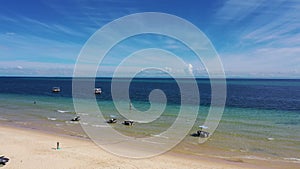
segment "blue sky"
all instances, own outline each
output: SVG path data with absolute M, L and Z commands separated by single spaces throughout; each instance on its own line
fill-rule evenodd
M 231 0 L 220 0 L 212 1 L 208 0 L 196 1 L 157 1 L 95 0 L 46 0 L 36 1 L 2 0 L 0 7 L 0 75 L 35 76 L 72 76 L 73 68 L 80 50 L 92 34 L 106 24 L 122 16 L 139 12 L 163 12 L 178 16 L 191 22 L 206 34 L 215 47 L 223 63 L 225 72 L 228 77 L 256 77 L 279 78 L 300 78 L 300 1 L 294 0 L 283 1 L 253 0 L 249 1 Z M 134 51 L 136 47 L 140 48 L 147 47 L 161 47 L 180 51 L 184 48 L 174 40 L 156 36 L 145 36 L 134 39 L 129 43 L 125 42 L 107 57 L 101 65 L 103 71 L 101 75 L 109 76 L 115 67 L 120 63 L 126 52 L 121 53 L 124 46 L 128 49 L 133 46 L 133 50 L 128 50 L 127 54 Z M 198 76 L 205 76 L 204 67 L 187 52 L 182 56 L 191 70 Z M 147 41 L 147 45 L 141 42 Z

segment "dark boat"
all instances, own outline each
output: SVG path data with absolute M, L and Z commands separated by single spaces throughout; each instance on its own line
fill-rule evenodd
M 127 125 L 132 126 L 134 123 L 134 121 L 130 120 L 126 120 L 122 123 L 125 125 Z
M 10 160 L 6 157 L 2 156 L 0 158 L 0 165 L 6 165 L 6 163 Z
M 52 92 L 60 92 L 61 91 L 59 87 L 53 87 L 52 90 Z
M 197 137 L 206 138 L 210 136 L 210 133 L 205 131 L 203 131 L 203 129 L 207 129 L 209 127 L 205 126 L 199 126 L 200 130 L 199 130 L 195 133 L 190 136 L 192 136 Z
M 101 94 L 102 92 L 101 88 L 95 88 L 94 91 L 95 94 Z
M 113 118 L 110 119 L 106 122 L 109 123 L 116 123 L 117 121 L 117 119 Z
M 73 121 L 80 121 L 80 116 L 77 116 L 72 119 L 70 120 Z

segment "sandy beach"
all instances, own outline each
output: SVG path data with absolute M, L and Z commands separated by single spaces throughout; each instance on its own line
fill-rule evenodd
M 170 152 L 160 156 L 146 159 L 131 159 L 119 157 L 116 156 L 104 151 L 89 140 L 85 140 L 68 136 L 56 135 L 52 133 L 47 133 L 40 131 L 28 129 L 10 127 L 6 126 L 1 126 L 0 129 L 0 156 L 4 155 L 11 160 L 1 168 L 10 169 L 33 169 L 37 168 L 52 169 L 81 169 L 104 168 L 119 168 L 123 169 L 142 168 L 158 168 L 176 168 L 180 169 L 187 168 L 219 169 L 234 168 L 279 168 L 283 166 L 275 163 L 270 164 L 262 161 L 253 161 L 250 163 L 237 160 L 227 160 L 201 157 L 185 156 Z M 291 163 L 289 164 L 283 164 L 287 167 L 292 168 L 297 168 L 296 164 Z M 60 142 L 61 150 L 56 150 L 56 142 Z

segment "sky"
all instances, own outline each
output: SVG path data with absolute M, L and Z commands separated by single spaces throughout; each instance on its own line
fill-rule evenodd
M 25 1 L 15 0 L 2 0 L 0 7 L 0 76 L 72 76 L 75 64 L 82 48 L 91 36 L 105 25 L 121 17 L 131 14 L 145 12 L 160 12 L 174 15 L 182 18 L 192 23 L 206 35 L 213 45 L 221 60 L 227 77 L 258 78 L 300 78 L 300 0 L 278 0 L 274 1 L 262 0 L 253 0 L 249 1 L 233 0 L 170 1 L 164 0 L 141 1 L 113 0 L 42 0 L 38 1 L 30 0 Z M 171 38 L 158 35 L 135 36 L 128 40 L 123 41 L 115 47 L 105 57 L 99 67 L 99 76 L 112 76 L 114 71 L 122 61 L 126 57 L 138 50 L 146 48 L 158 48 L 170 51 L 178 55 L 184 60 L 187 72 L 192 72 L 198 77 L 207 77 L 206 69 L 188 48 L 178 41 Z M 153 56 L 153 62 L 158 57 L 162 58 L 164 56 Z M 165 66 L 166 71 L 172 71 L 169 66 Z M 162 23 L 162 26 L 169 23 Z M 170 60 L 165 62 L 172 63 Z

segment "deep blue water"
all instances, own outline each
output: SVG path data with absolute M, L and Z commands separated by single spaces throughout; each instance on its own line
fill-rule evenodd
M 290 79 L 227 79 L 227 94 L 226 107 L 254 108 L 259 109 L 288 110 L 300 110 L 300 80 Z M 56 97 L 72 97 L 72 78 L 30 77 L 0 77 L 0 94 L 14 94 Z M 134 101 L 148 101 L 149 93 L 154 89 L 159 89 L 163 90 L 168 100 L 168 104 L 180 104 L 181 97 L 179 88 L 175 80 L 170 78 L 163 79 L 159 78 L 139 78 L 133 80 L 130 85 L 130 98 Z M 197 82 L 201 99 L 201 105 L 209 105 L 211 101 L 211 88 L 209 79 L 197 79 Z M 95 86 L 102 88 L 103 93 L 97 96 L 97 100 L 104 100 L 108 101 L 112 99 L 111 94 L 111 78 L 97 78 Z M 60 93 L 52 93 L 51 90 L 53 86 L 58 86 L 62 89 Z M 119 79 L 120 86 L 122 86 L 122 80 L 126 82 L 126 79 Z M 194 91 L 191 91 L 191 97 L 193 97 Z M 200 104 L 196 102 L 195 104 Z

